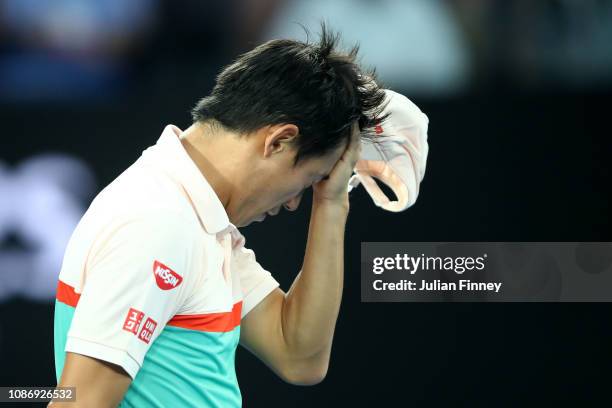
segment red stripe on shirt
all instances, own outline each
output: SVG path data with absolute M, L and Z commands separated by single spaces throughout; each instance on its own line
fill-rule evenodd
M 69 306 L 76 307 L 80 298 L 80 294 L 75 292 L 75 289 L 71 286 L 65 283 L 60 280 L 58 283 L 56 294 L 56 299 L 61 302 Z
M 205 314 L 183 315 L 175 315 L 166 325 L 207 332 L 227 332 L 231 331 L 236 327 L 240 325 L 241 316 L 242 302 L 237 302 L 233 307 L 231 312 L 211 313 Z

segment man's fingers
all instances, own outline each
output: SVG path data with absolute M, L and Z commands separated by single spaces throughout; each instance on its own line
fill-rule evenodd
M 352 132 L 346 150 L 344 154 L 346 160 L 354 164 L 359 158 L 361 151 L 361 134 L 358 126 L 356 122 L 352 128 Z
M 353 127 L 353 132 L 351 136 L 351 150 L 353 162 L 355 162 L 358 160 L 361 153 L 361 133 L 357 124 L 356 123 Z

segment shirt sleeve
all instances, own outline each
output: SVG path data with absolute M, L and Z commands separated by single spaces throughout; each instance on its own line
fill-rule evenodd
M 268 271 L 263 268 L 257 261 L 254 252 L 244 246 L 245 240 L 241 234 L 237 233 L 238 237 L 237 242 L 232 251 L 232 268 L 236 268 L 240 275 L 240 282 L 243 299 L 241 317 L 243 318 L 260 302 L 270 293 L 280 285 Z
M 188 222 L 177 215 L 159 214 L 123 222 L 109 227 L 105 237 L 101 237 L 92 250 L 86 266 L 83 288 L 68 334 L 66 351 L 86 355 L 121 366 L 131 377 L 135 377 L 143 362 L 145 355 L 166 324 L 171 319 L 188 296 L 197 276 L 192 273 L 194 253 L 197 247 L 196 236 Z

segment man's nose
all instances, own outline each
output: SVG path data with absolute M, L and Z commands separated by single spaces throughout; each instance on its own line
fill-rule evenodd
M 292 198 L 284 204 L 283 203 L 284 208 L 288 211 L 296 211 L 299 206 L 303 193 L 300 193 L 300 194 Z

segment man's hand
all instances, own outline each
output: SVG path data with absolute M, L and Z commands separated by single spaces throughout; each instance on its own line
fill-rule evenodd
M 313 185 L 313 203 L 340 203 L 348 208 L 349 204 L 348 197 L 348 183 L 356 163 L 359 159 L 361 152 L 360 130 L 356 122 L 353 126 L 350 140 L 344 152 L 332 170 L 329 177 L 318 182 Z

